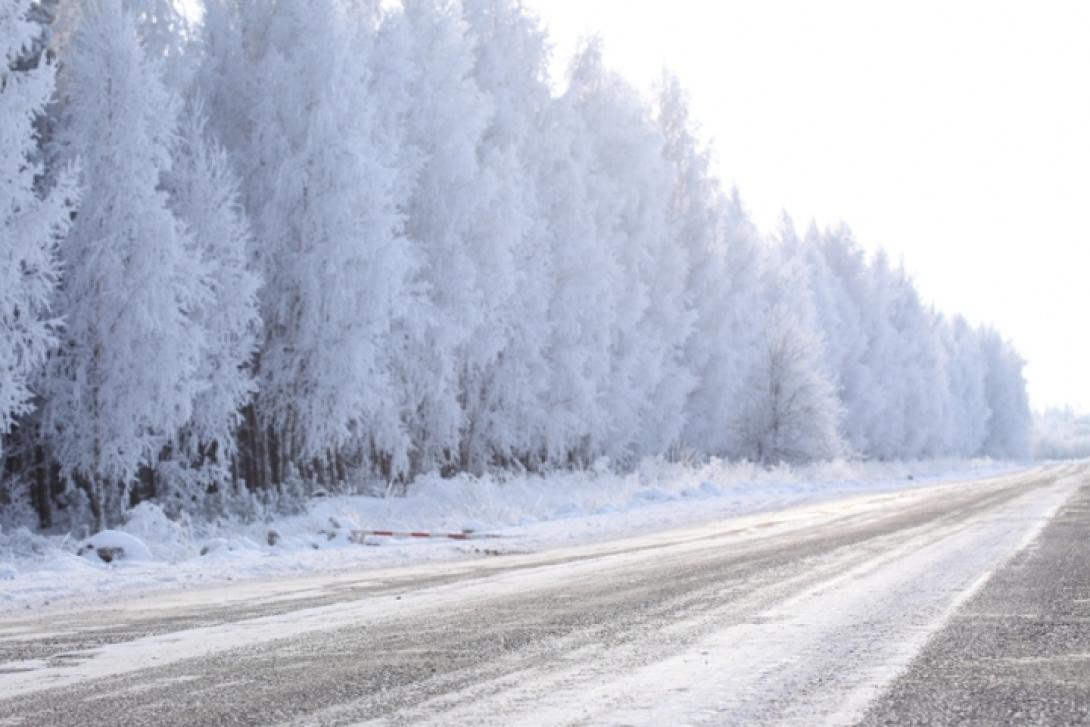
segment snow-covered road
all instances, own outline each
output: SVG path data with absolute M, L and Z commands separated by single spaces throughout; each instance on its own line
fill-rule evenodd
M 988 480 L 865 496 L 642 537 L 537 553 L 369 572 L 242 584 L 147 597 L 118 608 L 0 618 L 0 724 L 452 724 L 852 724 L 995 569 L 1028 545 L 1087 478 L 1083 465 L 1069 465 Z

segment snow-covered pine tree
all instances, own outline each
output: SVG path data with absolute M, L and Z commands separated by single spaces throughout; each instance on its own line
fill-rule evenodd
M 55 68 L 42 61 L 33 69 L 16 69 L 17 62 L 41 34 L 42 28 L 29 20 L 30 0 L 0 0 L 0 193 L 0 447 L 15 418 L 31 410 L 30 378 L 55 343 L 56 324 L 49 310 L 59 273 L 55 253 L 57 241 L 66 231 L 75 191 L 71 174 L 62 175 L 59 186 L 43 197 L 36 190 L 37 177 L 42 173 L 35 122 L 53 95 Z
M 127 492 L 140 467 L 153 464 L 178 431 L 191 420 L 194 399 L 206 386 L 199 373 L 205 334 L 192 313 L 209 302 L 204 261 L 195 255 L 192 240 L 170 209 L 161 182 L 171 163 L 171 144 L 176 125 L 177 100 L 165 89 L 156 64 L 145 59 L 133 17 L 122 9 L 120 0 L 89 0 L 83 4 L 79 26 L 61 61 L 63 80 L 60 144 L 63 154 L 81 160 L 82 201 L 79 214 L 60 250 L 65 272 L 56 311 L 66 321 L 61 345 L 49 364 L 45 418 L 52 449 L 65 475 L 82 483 L 89 492 L 96 527 L 101 527 L 127 504 Z

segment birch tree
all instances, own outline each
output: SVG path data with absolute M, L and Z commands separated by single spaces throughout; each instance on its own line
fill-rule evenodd
M 35 124 L 53 95 L 55 68 L 44 60 L 33 68 L 17 70 L 16 63 L 41 34 L 41 27 L 28 19 L 30 0 L 0 0 L 0 193 L 0 455 L 3 435 L 7 434 L 16 418 L 32 410 L 31 379 L 55 344 L 58 322 L 49 310 L 59 275 L 55 246 L 66 231 L 75 192 L 71 175 L 62 175 L 59 186 L 42 196 L 35 185 L 43 172 Z
M 206 334 L 193 315 L 209 297 L 204 261 L 193 254 L 193 240 L 171 210 L 160 182 L 171 165 L 171 145 L 178 104 L 159 78 L 157 65 L 145 59 L 133 17 L 123 10 L 119 0 L 90 0 L 84 4 L 79 25 L 62 61 L 64 74 L 60 144 L 65 153 L 81 159 L 82 204 L 71 231 L 61 247 L 65 275 L 56 310 L 66 321 L 61 345 L 50 363 L 46 421 L 55 454 L 66 476 L 86 484 L 97 529 L 126 506 L 129 488 L 140 467 L 150 465 L 192 417 L 194 397 L 206 386 L 199 373 Z

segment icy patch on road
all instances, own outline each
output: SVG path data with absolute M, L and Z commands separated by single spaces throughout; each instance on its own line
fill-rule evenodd
M 835 462 L 796 468 L 765 469 L 754 465 L 714 461 L 699 467 L 650 460 L 629 475 L 616 475 L 604 467 L 592 471 L 556 473 L 548 476 L 421 478 L 405 497 L 332 497 L 315 499 L 304 514 L 258 523 L 180 523 L 167 519 L 159 508 L 147 502 L 134 509 L 118 531 L 145 542 L 151 556 L 145 560 L 124 559 L 108 563 L 75 555 L 84 540 L 34 534 L 25 529 L 0 530 L 0 608 L 38 608 L 60 599 L 98 602 L 146 589 L 185 588 L 225 581 L 399 566 L 596 542 L 862 494 L 889 492 L 1013 471 L 1017 465 L 980 461 L 942 461 L 912 464 Z M 352 537 L 353 531 L 374 530 L 494 533 L 503 537 L 477 543 Z

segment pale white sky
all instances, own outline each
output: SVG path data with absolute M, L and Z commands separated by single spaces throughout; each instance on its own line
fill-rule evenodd
M 811 217 L 822 224 L 846 220 L 868 250 L 882 246 L 904 261 L 926 298 L 946 312 L 961 312 L 972 321 L 992 323 L 1011 339 L 1029 362 L 1027 373 L 1034 407 L 1068 403 L 1090 411 L 1090 269 L 1090 3 L 1086 0 L 916 0 L 907 3 L 870 0 L 720 0 L 524 0 L 549 29 L 556 47 L 556 72 L 562 75 L 580 36 L 596 32 L 604 38 L 607 61 L 639 87 L 649 89 L 665 64 L 687 84 L 695 115 L 715 144 L 722 179 L 738 186 L 752 213 L 765 230 L 774 228 L 785 208 L 802 228 Z

